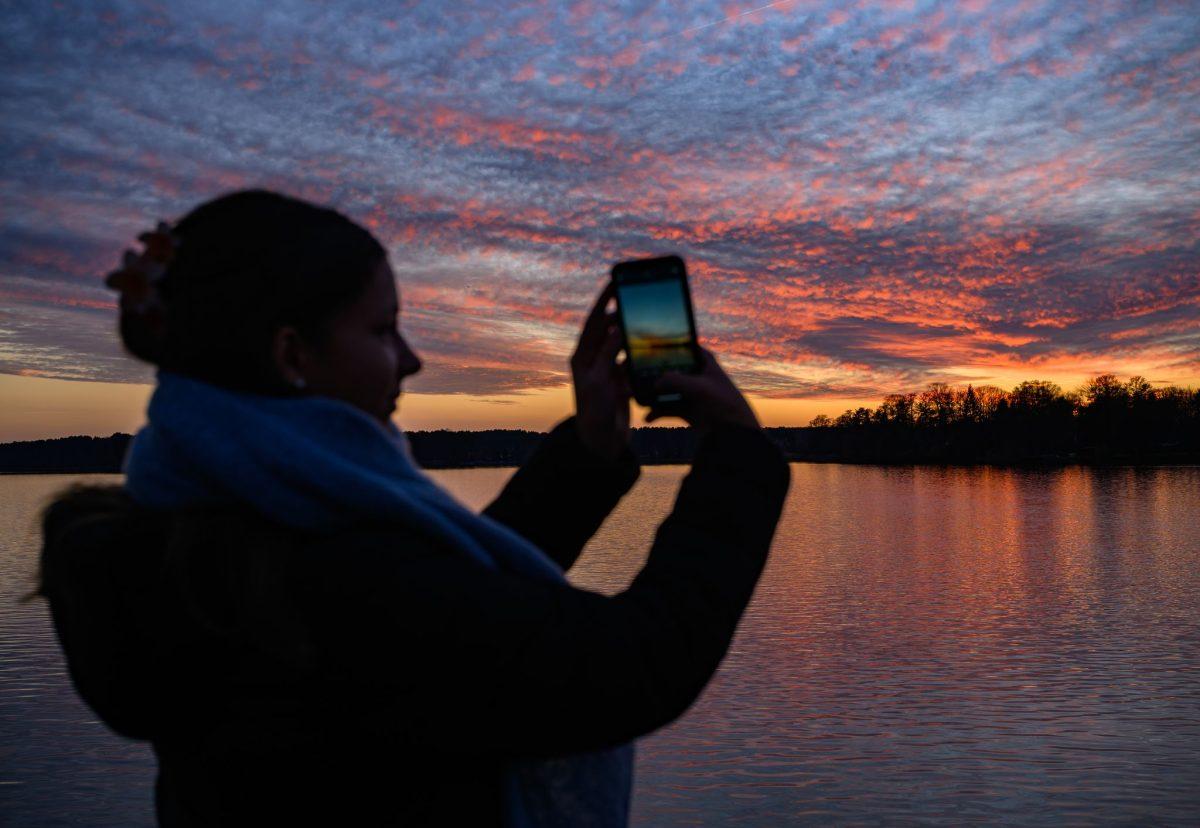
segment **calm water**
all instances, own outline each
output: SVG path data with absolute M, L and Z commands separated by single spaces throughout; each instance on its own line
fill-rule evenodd
M 1196 824 L 1200 799 L 1200 468 L 1022 471 L 979 469 L 908 469 L 798 464 L 770 563 L 728 658 L 700 700 L 682 719 L 639 744 L 634 822 L 641 825 L 846 823 Z M 13 602 L 26 587 L 39 542 L 34 515 L 47 496 L 74 478 L 59 476 L 8 477 L 0 485 L 0 820 L 15 826 L 149 824 L 153 763 L 147 748 L 109 735 L 72 695 L 43 606 Z M 577 584 L 609 593 L 623 589 L 643 563 L 657 523 L 669 509 L 684 468 L 651 467 L 597 536 L 572 575 Z M 438 471 L 435 476 L 466 501 L 481 507 L 502 487 L 512 470 Z

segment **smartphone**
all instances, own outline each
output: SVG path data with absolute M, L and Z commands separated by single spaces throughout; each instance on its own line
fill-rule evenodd
M 692 306 L 684 262 L 679 256 L 671 256 L 625 261 L 613 266 L 611 276 L 614 283 L 619 323 L 622 331 L 627 368 L 633 397 L 640 405 L 653 406 L 680 401 L 680 394 L 655 394 L 655 381 L 666 372 L 697 373 L 701 369 Z

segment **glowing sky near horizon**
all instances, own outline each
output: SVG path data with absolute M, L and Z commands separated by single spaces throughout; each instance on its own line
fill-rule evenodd
M 1023 379 L 1051 379 L 1068 387 L 1102 370 L 1180 385 L 1200 385 L 1200 8 L 1197 2 L 928 2 L 300 3 L 100 2 L 0 6 L 0 373 L 101 383 L 147 383 L 152 371 L 122 354 L 114 333 L 115 302 L 101 278 L 140 231 L 229 189 L 262 185 L 335 206 L 371 228 L 390 250 L 404 306 L 402 325 L 427 365 L 406 387 L 406 405 L 426 412 L 425 428 L 451 409 L 459 426 L 519 425 L 522 401 L 569 401 L 567 362 L 583 314 L 614 260 L 676 251 L 688 260 L 699 333 L 759 405 L 801 424 L 818 410 L 836 416 L 841 401 L 917 389 L 932 381 L 1012 384 Z

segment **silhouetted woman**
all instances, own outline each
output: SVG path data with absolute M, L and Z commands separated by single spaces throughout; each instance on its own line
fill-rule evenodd
M 627 820 L 634 739 L 675 719 L 693 702 L 718 666 L 763 567 L 788 483 L 788 468 L 742 397 L 706 351 L 703 374 L 663 378 L 684 397 L 683 416 L 702 434 L 694 463 L 639 575 L 627 591 L 610 598 L 571 587 L 562 575 L 640 473 L 629 447 L 628 390 L 617 356 L 621 341 L 604 290 L 585 323 L 571 362 L 577 413 L 555 427 L 482 516 L 467 510 L 417 469 L 391 416 L 404 379 L 422 366 L 398 330 L 398 297 L 384 248 L 364 229 L 334 211 L 266 191 L 245 191 L 206 202 L 172 227 L 161 224 L 107 281 L 121 291 L 121 335 L 130 353 L 159 367 L 146 421 L 125 458 L 125 486 L 74 486 L 46 509 L 43 584 L 74 681 L 86 701 L 120 734 L 151 741 L 158 757 L 157 812 L 162 825 L 281 824 L 621 825 Z

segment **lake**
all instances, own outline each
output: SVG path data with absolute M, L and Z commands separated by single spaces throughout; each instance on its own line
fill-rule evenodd
M 639 742 L 633 813 L 634 825 L 762 825 L 849 823 L 1195 824 L 1200 804 L 1200 467 L 1024 470 L 792 464 L 792 486 L 767 569 L 727 658 L 700 700 L 678 722 Z M 0 476 L 0 813 L 8 826 L 152 824 L 153 759 L 147 747 L 109 735 L 72 692 L 43 604 L 15 601 L 28 588 L 40 541 L 35 515 L 50 494 L 76 479 L 119 481 L 117 476 Z M 657 524 L 668 513 L 685 467 L 646 467 L 638 484 L 592 541 L 571 576 L 576 584 L 611 594 L 625 588 L 644 561 Z M 431 473 L 464 501 L 481 508 L 502 487 L 512 469 L 470 469 Z

